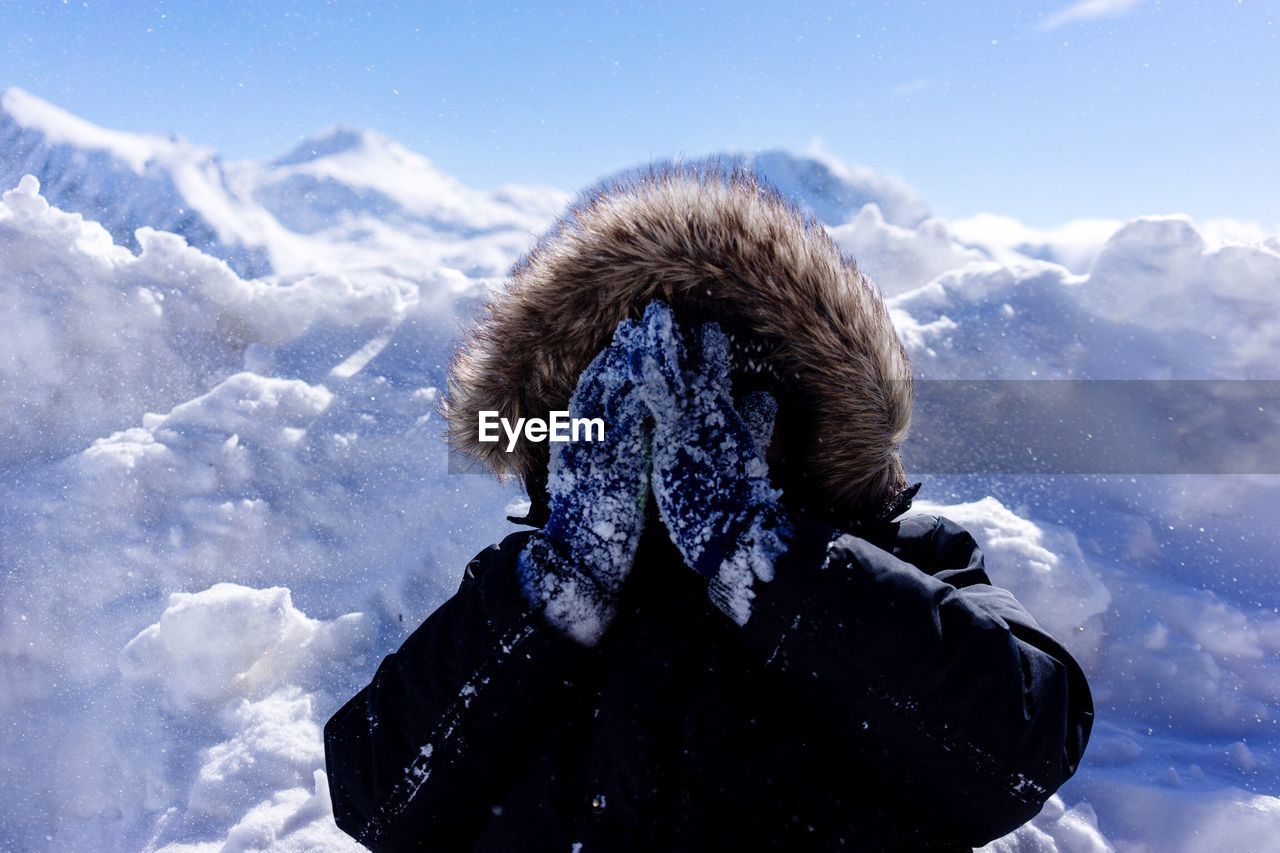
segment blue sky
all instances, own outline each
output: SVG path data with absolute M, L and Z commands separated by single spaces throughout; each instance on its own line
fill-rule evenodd
M 946 217 L 993 210 L 1044 226 L 1072 217 L 1178 212 L 1280 222 L 1280 2 L 1115 0 L 987 2 L 752 3 L 311 3 L 15 2 L 0 0 L 1 85 L 17 85 L 97 123 L 128 130 L 173 131 L 236 158 L 272 157 L 327 126 L 342 122 L 381 130 L 469 183 L 538 182 L 574 189 L 605 173 L 655 157 L 777 147 L 803 152 L 816 144 L 841 158 L 902 176 Z

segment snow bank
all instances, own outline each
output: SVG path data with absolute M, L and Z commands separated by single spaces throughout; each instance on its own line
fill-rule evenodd
M 1221 592 L 1180 585 L 1154 589 L 1131 582 L 1115 585 L 1117 600 L 1133 613 L 1130 618 L 1113 627 L 1106 660 L 1099 667 L 1110 705 L 1134 718 L 1165 724 L 1176 719 L 1178 731 L 1223 741 L 1221 749 L 1236 749 L 1227 744 L 1269 737 L 1280 720 L 1280 619 L 1271 603 L 1244 605 L 1226 600 Z M 1258 760 L 1212 760 L 1224 770 L 1246 779 L 1257 775 L 1261 764 L 1275 771 L 1274 755 Z M 1159 696 L 1159 707 L 1151 706 L 1152 696 Z M 1139 602 L 1147 612 L 1138 611 Z
M 1122 851 L 1160 850 L 1170 853 L 1218 853 L 1225 850 L 1270 851 L 1277 849 L 1277 829 L 1280 825 L 1280 798 L 1254 793 L 1238 788 L 1181 790 L 1175 787 L 1120 783 L 1093 785 L 1091 797 L 1110 804 L 1110 835 L 1115 849 Z
M 123 650 L 121 669 L 139 707 L 170 725 L 148 731 L 129 719 L 123 728 L 147 739 L 165 758 L 149 771 L 172 780 L 175 756 L 185 764 L 186 791 L 168 790 L 169 795 L 186 801 L 185 815 L 169 810 L 160 820 L 155 842 L 199 828 L 227 827 L 226 845 L 231 849 L 315 849 L 314 844 L 341 849 L 344 838 L 334 825 L 323 769 L 322 729 L 329 700 L 322 692 L 331 678 L 327 664 L 357 655 L 368 645 L 365 616 L 353 613 L 328 622 L 311 619 L 293 606 L 288 589 L 277 587 L 260 590 L 223 582 L 197 594 L 174 593 L 158 622 L 141 631 Z M 214 729 L 204 735 L 207 745 L 192 751 L 182 728 L 193 723 Z M 160 849 L 187 849 L 180 842 Z
M 860 269 L 872 279 L 886 296 L 897 295 L 925 284 L 945 272 L 989 259 L 987 252 L 961 245 L 941 220 L 927 219 L 914 227 L 906 228 L 886 222 L 877 204 L 869 203 L 845 223 L 829 228 L 830 233 L 842 250 L 855 258 Z
M 0 733 L 6 797 L 0 822 L 6 847 L 69 849 L 135 849 L 193 844 L 310 849 L 345 845 L 328 812 L 319 734 L 323 722 L 367 677 L 378 656 L 396 645 L 451 589 L 455 568 L 508 527 L 495 511 L 514 495 L 480 476 L 450 476 L 433 409 L 449 336 L 472 301 L 470 280 L 448 269 L 420 273 L 421 284 L 378 273 L 306 276 L 292 280 L 246 280 L 171 234 L 143 231 L 139 255 L 115 245 L 102 228 L 50 207 L 28 179 L 0 205 L 0 286 L 15 334 L 0 386 L 11 441 L 5 449 L 0 592 L 0 706 L 9 724 Z
M 928 378 L 1274 378 L 1280 359 L 1280 249 L 1270 243 L 1210 245 L 1184 216 L 1136 219 L 1117 230 L 1099 251 L 1086 275 L 1075 275 L 1057 264 L 1027 260 L 1008 265 L 993 262 L 977 263 L 942 274 L 924 286 L 891 299 L 891 306 L 920 373 Z
M 1117 231 L 1098 254 L 1081 294 L 1084 302 L 1102 318 L 1164 334 L 1194 333 L 1209 338 L 1200 357 L 1213 358 L 1212 369 L 1218 376 L 1275 378 L 1280 370 L 1280 286 L 1280 244 L 1210 246 L 1190 221 L 1180 216 L 1138 219 Z
M 280 586 L 261 590 L 221 582 L 199 593 L 173 593 L 159 621 L 142 631 L 124 647 L 121 668 L 126 679 L 158 681 L 164 687 L 169 707 L 182 714 L 236 697 L 243 699 L 260 696 L 265 689 L 276 684 L 295 684 L 304 671 L 331 655 L 349 653 L 361 623 L 361 614 L 350 614 L 330 623 L 319 623 L 293 607 L 289 590 Z M 224 640 L 213 646 L 208 639 L 225 636 Z M 242 716 L 248 706 L 241 704 L 236 713 Z
M 1035 819 L 1014 832 L 979 849 L 978 853 L 1114 853 L 1115 848 L 1099 830 L 1096 814 L 1090 804 L 1082 802 L 1068 809 L 1059 795 L 1053 795 Z
M 938 477 L 925 484 L 944 504 L 920 503 L 917 508 L 946 515 L 971 528 L 986 552 L 993 581 L 1007 586 L 1086 664 L 1098 709 L 1098 728 L 1083 769 L 1062 791 L 1066 801 L 1086 802 L 1095 818 L 1078 835 L 1058 836 L 1038 821 L 996 844 L 992 850 L 1221 849 L 1231 822 L 1239 820 L 1247 849 L 1270 849 L 1280 830 L 1275 808 L 1278 751 L 1275 708 L 1280 704 L 1280 632 L 1273 578 L 1280 490 L 1276 477 L 1011 477 Z M 891 310 L 920 375 L 927 379 L 1274 378 L 1280 354 L 1275 325 L 1280 294 L 1280 255 L 1273 235 L 1248 243 L 1233 238 L 1263 235 L 1241 228 L 1200 228 L 1185 217 L 1148 217 L 1113 226 L 1103 241 L 1079 255 L 1079 273 L 987 240 L 991 261 L 971 261 L 891 300 Z
M 1010 217 L 987 213 L 948 221 L 947 226 L 956 239 L 966 245 L 980 247 L 991 253 L 992 258 L 1002 263 L 1014 263 L 1026 259 L 1044 260 L 1058 264 L 1077 274 L 1086 272 L 1102 246 L 1123 225 L 1123 221 L 1107 219 L 1076 219 L 1050 229 L 1034 228 Z
M 54 458 L 86 444 L 90 439 L 124 427 L 141 412 L 161 410 L 193 396 L 242 365 L 247 354 L 288 344 L 318 326 L 366 327 L 400 322 L 418 303 L 417 287 L 394 279 L 353 280 L 341 275 L 315 275 L 287 283 L 241 279 L 226 265 L 188 246 L 181 237 L 147 228 L 138 230 L 139 255 L 115 244 L 102 226 L 51 207 L 39 193 L 39 183 L 28 175 L 0 201 L 0 321 L 10 331 L 0 345 L 0 430 L 8 439 L 0 450 L 0 466 Z

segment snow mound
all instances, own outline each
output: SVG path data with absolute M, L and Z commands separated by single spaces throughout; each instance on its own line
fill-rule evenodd
M 1033 228 L 1011 217 L 987 213 L 947 221 L 948 228 L 962 244 L 983 248 L 1002 264 L 1027 259 L 1043 260 L 1061 265 L 1078 274 L 1087 272 L 1099 250 L 1123 223 L 1117 220 L 1103 219 L 1076 219 L 1050 229 Z
M 383 273 L 329 274 L 282 280 L 246 280 L 171 234 L 142 230 L 139 255 L 115 244 L 103 228 L 49 206 L 31 177 L 0 204 L 0 285 L 14 333 L 0 386 L 9 435 L 0 504 L 5 571 L 0 580 L 0 705 L 9 724 L 0 734 L 5 777 L 4 846 L 103 850 L 213 844 L 343 848 L 346 843 L 329 817 L 319 734 L 323 722 L 365 679 L 378 651 L 392 648 L 450 591 L 453 569 L 502 532 L 502 516 L 475 509 L 509 502 L 511 491 L 480 477 L 450 477 L 434 409 L 449 337 L 470 302 L 473 282 L 452 269 L 425 270 L 418 285 Z
M 255 697 L 268 685 L 293 683 L 306 666 L 350 645 L 350 637 L 333 636 L 359 627 L 360 615 L 355 613 L 327 625 L 308 618 L 293 606 L 289 589 L 280 587 L 258 590 L 234 584 L 220 583 L 200 593 L 173 593 L 160 621 L 148 627 L 125 646 L 122 667 L 125 677 L 133 680 L 154 679 L 165 685 L 171 707 L 183 712 L 236 697 Z M 230 632 L 229 641 L 211 647 L 207 639 Z
M 1134 220 L 1118 229 L 1100 249 L 1087 274 L 1075 275 L 1059 265 L 1037 261 L 972 263 L 943 274 L 923 286 L 892 298 L 890 307 L 921 375 L 931 378 L 1180 378 L 1274 378 L 1280 355 L 1280 250 L 1271 244 L 1210 244 L 1186 217 L 1151 217 Z
M 399 322 L 419 301 L 415 286 L 386 278 L 355 281 L 341 275 L 317 275 L 286 283 L 241 279 L 230 267 L 187 245 L 181 237 L 143 227 L 137 232 L 139 255 L 117 245 L 101 226 L 50 206 L 33 176 L 27 176 L 0 203 L 0 317 L 10 332 L 0 344 L 0 431 L 9 437 L 0 451 L 0 467 L 64 455 L 95 437 L 122 427 L 145 411 L 161 410 L 190 397 L 242 366 L 247 354 L 282 346 L 321 326 L 358 328 Z
M 292 606 L 289 590 L 278 587 L 260 590 L 223 582 L 197 594 L 175 593 L 158 621 L 125 646 L 121 666 L 127 683 L 132 683 L 142 703 L 179 728 L 190 721 L 214 723 L 216 741 L 186 756 L 192 777 L 186 796 L 186 828 L 228 826 L 225 849 L 302 849 L 313 843 L 340 850 L 343 836 L 335 830 L 323 768 L 322 725 L 316 688 L 326 680 L 324 662 L 351 654 L 365 644 L 363 614 L 352 614 L 327 622 L 311 619 Z M 185 745 L 173 736 L 162 740 L 164 753 L 183 754 Z M 161 819 L 157 842 L 178 831 L 177 821 Z M 199 845 L 174 843 L 160 849 L 198 849 Z M 153 706 L 147 703 L 159 690 L 163 698 Z
M 919 287 L 948 271 L 989 260 L 988 252 L 961 245 L 950 232 L 947 224 L 937 219 L 927 219 L 910 228 L 892 224 L 886 221 L 878 205 L 873 202 L 867 204 L 845 223 L 827 229 L 840 248 L 855 259 L 860 270 L 872 280 L 886 296 L 894 296 Z
M 1115 849 L 1098 828 L 1096 815 L 1090 804 L 1082 802 L 1068 809 L 1060 796 L 1054 794 L 1036 818 L 1014 832 L 979 849 L 976 853 L 1114 853 Z
M 1280 286 L 1280 247 L 1264 245 L 1210 245 L 1190 221 L 1183 217 L 1152 217 L 1131 221 L 1112 235 L 1095 260 L 1081 297 L 1098 315 L 1112 321 L 1134 325 L 1163 334 L 1193 331 L 1222 343 L 1214 355 L 1223 374 L 1273 378 L 1280 363 Z
M 1159 850 L 1174 853 L 1217 853 L 1224 850 L 1270 851 L 1276 849 L 1276 839 L 1280 837 L 1280 797 L 1256 794 L 1237 788 L 1210 791 L 1180 789 L 1170 777 L 1164 785 L 1118 784 L 1094 786 L 1095 795 L 1112 804 L 1110 836 L 1117 851 Z M 1158 841 L 1149 841 L 1154 833 Z

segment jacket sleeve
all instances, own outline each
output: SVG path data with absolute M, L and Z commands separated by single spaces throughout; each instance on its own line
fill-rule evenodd
M 399 650 L 384 659 L 372 679 L 325 724 L 324 737 L 327 770 L 336 823 L 342 830 L 373 850 L 470 848 L 518 768 L 534 734 L 583 662 L 586 651 L 543 625 L 523 600 L 515 578 L 514 561 L 528 533 L 516 533 L 477 556 L 468 566 L 461 588 L 408 637 Z
M 779 671 L 796 694 L 798 711 L 831 735 L 833 749 L 846 751 L 855 765 L 869 767 L 906 802 L 919 803 L 923 822 L 946 839 L 978 847 L 1026 823 L 1077 769 L 1091 730 L 1094 706 L 1084 674 L 1070 654 L 1044 631 L 1010 593 L 990 584 L 973 537 L 949 520 L 918 516 L 903 521 L 881 545 L 813 523 L 800 524 L 793 546 L 782 559 L 771 582 L 758 587 L 752 615 L 743 630 L 747 643 L 767 667 Z

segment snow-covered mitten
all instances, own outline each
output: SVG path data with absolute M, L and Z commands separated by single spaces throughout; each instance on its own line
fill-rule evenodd
M 658 300 L 648 305 L 642 323 L 646 343 L 633 364 L 641 393 L 654 419 L 652 482 L 658 510 L 671 538 L 688 564 L 706 578 L 712 601 L 740 625 L 750 618 L 754 584 L 772 580 L 774 562 L 786 549 L 793 531 L 780 502 L 781 493 L 772 487 L 764 458 L 777 408 L 772 396 L 762 392 L 744 396 L 741 412 L 733 403 L 729 341 L 716 323 L 707 323 L 686 343 L 669 307 Z
M 778 409 L 776 399 L 766 391 L 754 391 L 744 394 L 737 407 L 739 413 L 746 424 L 760 456 L 764 457 L 771 442 Z
M 532 535 L 518 561 L 518 572 L 525 595 L 553 627 L 585 646 L 595 646 L 613 618 L 618 594 L 630 571 L 642 531 L 649 488 L 652 427 L 648 409 L 638 393 L 630 366 L 643 332 L 634 320 L 620 323 L 609 346 L 602 350 L 583 372 L 569 404 L 570 418 L 601 418 L 604 423 L 604 439 L 552 443 L 548 473 L 549 517 L 543 528 Z

